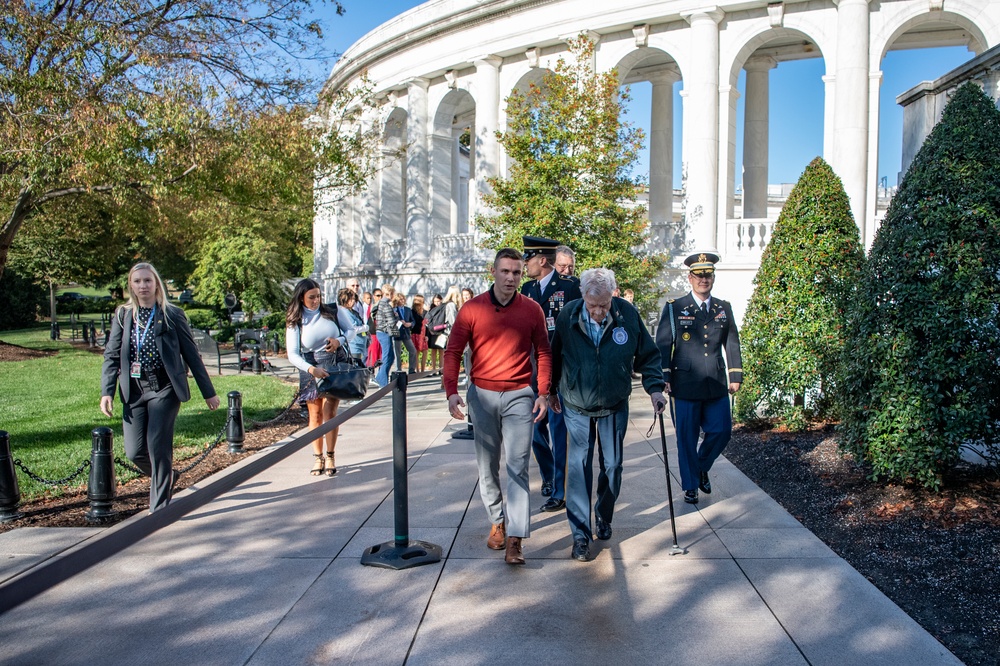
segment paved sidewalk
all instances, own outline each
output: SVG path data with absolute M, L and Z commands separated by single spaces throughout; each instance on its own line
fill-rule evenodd
M 622 491 L 610 541 L 593 543 L 594 560 L 585 564 L 570 559 L 571 539 L 564 512 L 534 515 L 524 568 L 505 565 L 502 552 L 487 550 L 488 521 L 478 491 L 473 442 L 449 438 L 462 425 L 449 418 L 435 377 L 411 384 L 408 421 L 410 537 L 442 545 L 442 562 L 398 572 L 360 565 L 364 548 L 394 539 L 390 402 L 387 398 L 343 426 L 336 456 L 341 472 L 333 478 L 308 476 L 311 460 L 308 447 L 136 545 L 0 617 L 0 663 L 9 664 L 255 664 L 373 663 L 378 664 L 481 664 L 526 661 L 533 664 L 667 663 L 724 665 L 814 664 L 902 666 L 960 664 L 946 649 L 723 458 L 713 474 L 714 493 L 694 508 L 682 501 L 673 458 L 675 504 L 682 555 L 668 555 L 671 539 L 658 431 L 647 441 L 645 434 L 654 417 L 642 391 L 633 398 Z M 102 536 L 102 529 L 25 529 L 0 534 L 0 582 L 54 555 L 71 558 L 73 544 Z M 537 469 L 532 465 L 532 503 L 542 505 Z

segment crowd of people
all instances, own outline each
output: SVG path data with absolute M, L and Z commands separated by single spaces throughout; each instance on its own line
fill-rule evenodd
M 308 278 L 297 283 L 286 313 L 288 359 L 300 372 L 300 400 L 307 406 L 310 430 L 335 417 L 340 401 L 319 392 L 317 382 L 328 375 L 323 365 L 331 359 L 352 358 L 369 368 L 378 387 L 386 386 L 392 371 L 402 372 L 405 353 L 408 373 L 438 371 L 452 417 L 469 423 L 451 436 L 474 440 L 481 498 L 491 521 L 486 546 L 504 552 L 507 564 L 524 564 L 523 542 L 530 534 L 529 464 L 533 453 L 541 478 L 542 512 L 565 511 L 573 540 L 572 559 L 589 561 L 591 541 L 611 539 L 615 505 L 621 489 L 625 439 L 633 380 L 639 379 L 657 415 L 669 408 L 676 432 L 679 469 L 684 500 L 692 504 L 713 491 L 708 473 L 732 436 L 731 397 L 740 387 L 742 376 L 738 331 L 730 304 L 712 295 L 718 253 L 701 251 L 686 258 L 690 293 L 664 303 L 654 341 L 634 306 L 631 289 L 620 290 L 613 270 L 595 266 L 576 278 L 574 251 L 552 239 L 525 236 L 522 249 L 500 248 L 488 268 L 494 281 L 483 294 L 452 284 L 444 294 L 407 296 L 388 283 L 364 292 L 358 279 L 349 279 L 332 304 L 323 302 L 321 284 Z M 137 264 L 129 273 L 130 300 L 114 318 L 102 376 L 101 411 L 111 417 L 114 393 L 122 395 L 127 454 L 151 478 L 151 511 L 168 504 L 176 478 L 172 470 L 172 425 L 181 401 L 190 398 L 181 368 L 190 366 L 210 410 L 220 405 L 182 315 L 165 301 L 163 283 L 150 264 Z M 335 475 L 338 428 L 313 441 L 313 475 Z M 500 459 L 506 462 L 506 483 L 501 484 Z M 599 457 L 595 500 L 593 459 Z M 458 388 L 466 383 L 464 400 Z

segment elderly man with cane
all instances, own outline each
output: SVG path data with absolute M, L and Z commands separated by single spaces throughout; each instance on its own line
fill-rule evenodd
M 566 482 L 566 509 L 574 541 L 571 558 L 581 561 L 590 560 L 592 467 L 595 442 L 599 449 L 599 471 L 594 509 L 597 540 L 611 539 L 613 512 L 622 482 L 623 442 L 628 423 L 633 368 L 642 374 L 643 389 L 650 395 L 654 411 L 661 414 L 666 403 L 659 351 L 646 329 L 637 310 L 625 300 L 611 295 L 617 287 L 613 270 L 594 267 L 581 275 L 582 299 L 570 302 L 559 315 L 552 343 L 552 389 L 549 399 L 550 409 L 563 413 L 569 435 Z
M 732 420 L 729 396 L 736 393 L 742 382 L 742 372 L 739 336 L 731 304 L 711 295 L 715 279 L 715 264 L 721 259 L 714 251 L 691 254 L 684 262 L 689 268 L 688 280 L 692 291 L 682 298 L 668 300 L 662 312 L 656 340 L 661 355 L 667 392 L 671 394 L 676 433 L 680 473 L 685 502 L 693 504 L 699 502 L 698 490 L 709 495 L 712 490 L 708 472 L 731 438 Z M 704 432 L 704 437 L 699 447 L 699 432 Z

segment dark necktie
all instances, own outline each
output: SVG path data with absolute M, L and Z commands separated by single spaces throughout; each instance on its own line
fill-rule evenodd
M 707 316 L 709 311 L 707 302 L 703 302 L 701 306 L 701 309 L 703 313 Z

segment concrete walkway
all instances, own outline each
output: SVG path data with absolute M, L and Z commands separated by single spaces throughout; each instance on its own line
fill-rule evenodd
M 682 555 L 668 555 L 671 539 L 658 431 L 646 438 L 653 416 L 645 394 L 634 395 L 625 459 L 624 482 L 610 541 L 593 543 L 593 562 L 570 560 L 571 538 L 564 513 L 534 514 L 531 538 L 525 542 L 526 567 L 511 567 L 485 545 L 489 525 L 478 491 L 473 442 L 449 437 L 462 426 L 449 418 L 436 378 L 411 384 L 409 400 L 409 537 L 441 545 L 442 562 L 397 572 L 359 564 L 364 548 L 394 539 L 390 400 L 384 400 L 343 426 L 336 456 L 341 472 L 333 478 L 308 476 L 311 460 L 308 447 L 136 545 L 0 617 L 0 664 L 186 664 L 489 664 L 524 661 L 533 664 L 663 663 L 724 665 L 807 664 L 904 666 L 959 664 L 957 659 L 887 598 L 724 459 L 713 472 L 714 493 L 695 507 L 683 503 L 673 457 L 675 508 Z M 102 536 L 102 529 L 24 529 L 0 535 L 0 583 L 52 556 L 71 557 L 74 544 Z M 541 506 L 537 469 L 532 465 L 532 500 Z

